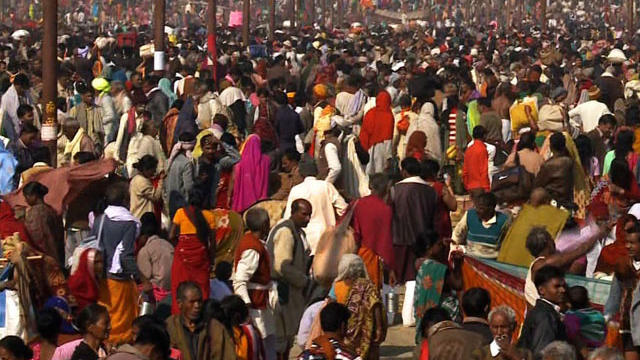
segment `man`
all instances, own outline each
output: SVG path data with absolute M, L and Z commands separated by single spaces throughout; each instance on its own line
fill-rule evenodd
M 423 326 L 421 326 L 422 338 L 426 338 L 428 342 L 429 359 L 436 359 L 459 360 L 471 359 L 471 355 L 473 351 L 481 347 L 483 343 L 483 337 L 476 333 L 463 329 L 461 325 L 450 320 L 447 311 L 441 307 L 437 306 L 426 311 L 422 319 Z
M 486 131 L 486 141 L 492 144 L 499 144 L 503 142 L 502 135 L 502 121 L 500 117 L 496 111 L 492 109 L 491 99 L 487 97 L 482 98 L 478 99 L 478 107 L 481 114 L 480 119 L 479 125 L 483 126 Z
M 341 152 L 341 143 L 338 137 L 340 137 L 341 131 L 335 122 L 332 121 L 330 129 L 324 132 L 324 138 L 321 142 L 321 146 L 318 158 L 318 174 L 317 178 L 320 180 L 324 180 L 332 184 L 337 185 L 338 179 L 342 170 L 341 160 L 339 155 Z
M 170 336 L 171 342 L 171 347 L 177 348 L 181 353 L 184 360 L 196 360 L 203 359 L 206 345 L 207 330 L 200 320 L 202 311 L 203 301 L 202 293 L 198 284 L 191 282 L 183 282 L 179 284 L 175 295 L 181 313 L 173 315 L 167 319 L 167 330 Z
M 97 152 L 101 153 L 104 145 L 104 132 L 101 109 L 94 104 L 94 96 L 92 90 L 82 83 L 81 83 L 76 86 L 77 92 L 81 95 L 82 101 L 71 109 L 69 115 L 72 118 L 78 121 L 79 125 L 90 138 L 94 142 L 94 146 Z
M 615 111 L 614 104 L 619 99 L 624 99 L 624 87 L 620 77 L 621 72 L 615 70 L 621 70 L 613 66 L 608 66 L 599 78 L 595 79 L 595 84 L 602 90 L 602 102 L 607 105 L 608 109 L 612 112 Z
M 17 140 L 20 135 L 21 130 L 21 126 L 17 111 L 20 105 L 27 104 L 25 105 L 35 106 L 35 102 L 33 100 L 29 89 L 31 86 L 28 76 L 22 73 L 18 73 L 15 77 L 11 86 L 2 96 L 0 103 L 0 111 L 3 117 L 0 121 L 2 122 L 2 135 L 12 140 Z
M 594 85 L 588 90 L 589 98 L 590 100 L 578 105 L 568 112 L 569 120 L 570 124 L 581 133 L 588 133 L 597 127 L 599 119 L 602 115 L 611 113 L 606 104 L 602 102 L 598 101 L 601 93 L 598 87 Z
M 389 181 L 387 176 L 383 174 L 374 174 L 369 181 L 370 195 L 354 201 L 351 206 L 353 207 L 353 216 L 351 222 L 356 242 L 359 246 L 358 254 L 364 261 L 371 281 L 381 290 L 383 283 L 382 273 L 383 266 L 393 272 L 396 263 L 393 251 L 393 240 L 392 229 L 393 213 L 392 209 L 385 201 L 389 191 Z
M 483 193 L 472 199 L 475 207 L 466 211 L 453 230 L 452 239 L 455 244 L 464 245 L 466 252 L 478 257 L 495 259 L 497 258 L 502 239 L 509 227 L 509 220 L 508 216 L 501 212 L 496 212 L 497 199 L 493 193 Z
M 163 118 L 168 111 L 169 107 L 169 99 L 158 86 L 159 79 L 155 76 L 148 76 L 145 80 L 143 86 L 143 90 L 148 101 L 145 109 L 151 113 L 151 118 L 158 127 L 162 122 Z
M 232 116 L 231 112 L 227 107 L 222 105 L 217 95 L 210 90 L 208 85 L 203 81 L 197 81 L 195 88 L 194 101 L 197 105 L 197 115 L 196 122 L 200 130 L 201 129 L 208 129 L 213 125 L 214 117 L 218 114 L 222 114 L 228 118 Z
M 248 230 L 237 245 L 235 253 L 235 274 L 233 280 L 234 291 L 247 305 L 252 322 L 258 329 L 262 337 L 266 354 L 266 359 L 276 360 L 275 342 L 276 332 L 275 320 L 273 312 L 274 305 L 270 301 L 270 294 L 273 290 L 271 278 L 271 259 L 263 241 L 269 234 L 270 220 L 266 210 L 259 208 L 252 208 L 247 213 L 245 217 L 246 226 Z
M 430 186 L 420 177 L 422 170 L 420 163 L 415 158 L 407 157 L 401 163 L 403 180 L 397 183 L 392 190 L 393 226 L 394 251 L 396 258 L 396 274 L 400 282 L 414 281 L 416 277 L 415 264 L 416 255 L 413 249 L 420 234 L 424 234 L 434 229 L 434 221 L 437 203 L 437 195 L 434 189 Z
M 484 340 L 482 345 L 487 345 L 493 341 L 493 336 L 487 320 L 490 308 L 491 299 L 488 291 L 483 288 L 471 288 L 463 294 L 461 303 L 464 317 L 462 327 L 466 330 L 476 333 L 482 336 Z
M 288 218 L 292 212 L 292 202 L 298 199 L 307 199 L 310 203 L 314 211 L 311 215 L 311 219 L 305 230 L 307 234 L 307 238 L 312 254 L 315 254 L 315 249 L 320 238 L 326 229 L 336 225 L 336 214 L 341 217 L 347 208 L 347 204 L 332 184 L 326 181 L 316 179 L 318 172 L 316 165 L 312 160 L 300 162 L 298 171 L 304 179 L 302 183 L 293 187 L 289 195 L 285 212 L 283 217 Z
M 306 240 L 303 228 L 307 227 L 311 219 L 313 208 L 311 203 L 303 198 L 298 198 L 290 204 L 290 216 L 283 219 L 271 230 L 267 242 L 267 247 L 272 260 L 272 275 L 278 283 L 280 308 L 276 313 L 276 350 L 279 359 L 287 359 L 303 313 L 305 308 L 305 300 L 304 291 L 310 280 L 308 273 L 310 266 L 310 256 L 311 250 Z
M 278 107 L 275 114 L 275 128 L 279 142 L 279 148 L 282 153 L 288 150 L 303 150 L 302 141 L 301 137 L 304 132 L 304 128 L 300 119 L 300 117 L 288 104 L 286 93 L 280 91 L 276 91 L 273 96 L 274 100 Z
M 48 171 L 52 169 L 50 165 L 51 159 L 51 155 L 50 150 L 46 147 L 39 147 L 32 150 L 32 156 L 34 163 L 32 167 L 24 171 L 21 175 L 20 180 L 19 187 L 30 182 L 31 177 L 40 173 Z
M 485 143 L 486 131 L 483 126 L 477 125 L 473 130 L 473 144 L 469 145 L 464 154 L 463 175 L 463 182 L 466 189 L 473 195 L 490 190 L 489 167 L 489 154 L 488 149 Z
M 114 101 L 111 95 L 111 86 L 108 80 L 104 78 L 95 78 L 91 84 L 93 88 L 97 93 L 96 106 L 100 108 L 102 113 L 102 120 L 104 132 L 106 137 L 105 144 L 107 144 L 116 138 L 118 127 L 118 117 L 116 117 L 116 111 Z
M 37 128 L 31 125 L 25 124 L 18 138 L 9 142 L 6 148 L 15 156 L 17 163 L 15 170 L 14 179 L 15 187 L 19 184 L 20 175 L 26 170 L 32 167 L 34 163 L 31 147 L 35 142 L 38 137 L 39 132 Z
M 148 212 L 141 216 L 141 223 L 140 236 L 138 237 L 137 244 L 140 248 L 137 255 L 136 260 L 139 270 L 144 277 L 150 281 L 153 287 L 156 301 L 160 301 L 171 291 L 171 282 L 170 278 L 174 252 L 174 246 L 166 240 L 158 236 L 160 227 L 154 213 Z
M 32 106 L 27 104 L 21 104 L 18 108 L 16 113 L 19 119 L 21 127 L 25 124 L 28 124 L 35 126 L 37 125 L 34 122 L 34 110 Z
M 62 124 L 62 136 L 58 138 L 58 165 L 62 166 L 70 164 L 74 156 L 79 152 L 86 152 L 95 153 L 95 148 L 94 143 L 90 137 L 87 134 L 84 128 L 80 127 L 80 123 L 75 119 L 69 116 Z
M 292 188 L 298 184 L 302 183 L 303 179 L 299 172 L 298 167 L 300 160 L 300 154 L 295 150 L 289 150 L 284 152 L 281 160 L 281 164 L 283 172 L 279 173 L 280 179 L 280 187 L 276 193 L 271 196 L 271 199 L 276 200 L 286 200 L 288 197 Z
M 120 346 L 112 355 L 108 356 L 108 360 L 161 360 L 168 359 L 171 353 L 170 344 L 170 338 L 166 330 L 160 325 L 153 322 L 145 322 L 140 324 L 138 334 L 135 339 L 133 345 L 125 344 Z
M 600 173 L 602 173 L 602 168 L 604 164 L 604 159 L 607 152 L 609 151 L 611 143 L 611 137 L 616 126 L 616 118 L 611 114 L 606 114 L 601 116 L 598 122 L 598 126 L 594 129 L 586 134 L 590 139 L 594 155 L 598 160 L 598 164 L 600 169 Z
M 143 83 L 142 82 L 142 75 L 138 72 L 134 72 L 136 73 L 131 74 L 130 78 L 131 88 L 130 92 L 131 96 L 131 100 L 134 104 L 137 103 L 146 103 L 147 99 L 144 91 L 142 87 Z
M 113 99 L 116 112 L 116 119 L 121 119 L 122 115 L 128 112 L 132 105 L 131 98 L 128 96 L 123 84 L 121 81 L 111 81 L 111 95 Z
M 542 351 L 546 346 L 554 341 L 566 341 L 567 337 L 565 331 L 564 325 L 561 318 L 560 310 L 565 300 L 566 284 L 563 271 L 558 267 L 550 265 L 546 265 L 539 269 L 535 274 L 534 282 L 540 296 L 535 305 L 527 315 L 525 319 L 519 341 L 518 346 L 531 351 L 536 359 L 542 358 Z
M 320 312 L 320 321 L 323 334 L 315 339 L 314 338 L 310 349 L 306 350 L 298 356 L 297 360 L 317 360 L 330 358 L 337 360 L 362 360 L 359 356 L 349 351 L 342 341 L 347 331 L 348 320 L 350 316 L 349 309 L 343 305 L 335 302 L 333 302 L 326 305 Z

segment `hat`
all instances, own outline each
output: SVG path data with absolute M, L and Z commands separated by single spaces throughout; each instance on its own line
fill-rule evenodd
M 326 85 L 322 84 L 318 84 L 313 87 L 313 94 L 316 98 L 320 99 L 324 99 L 327 98 L 328 94 L 328 89 Z
M 556 99 L 560 97 L 568 94 L 567 90 L 563 87 L 556 87 L 551 93 L 551 97 L 552 99 Z
M 110 90 L 110 86 L 109 81 L 101 77 L 100 77 L 93 79 L 91 83 L 92 87 L 97 91 L 103 92 L 107 92 Z
M 590 100 L 596 100 L 600 97 L 601 93 L 600 89 L 595 85 L 593 85 L 588 89 L 588 93 Z
M 607 60 L 613 63 L 622 63 L 627 60 L 627 58 L 622 50 L 615 48 L 607 55 Z

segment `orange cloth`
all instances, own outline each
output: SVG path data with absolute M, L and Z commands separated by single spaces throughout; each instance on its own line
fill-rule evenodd
M 197 234 L 197 230 L 185 213 L 184 208 L 179 208 L 174 216 L 173 223 L 180 227 L 180 235 Z M 214 213 L 208 210 L 202 210 L 203 216 L 209 225 L 211 229 L 215 229 L 216 223 Z
M 463 168 L 463 181 L 465 188 L 469 191 L 473 189 L 483 188 L 486 192 L 490 190 L 490 185 L 488 171 L 488 152 L 486 146 L 482 141 L 475 139 L 473 145 L 469 146 L 465 152 Z
M 391 140 L 393 136 L 393 131 L 395 122 L 393 114 L 391 110 L 391 98 L 388 92 L 382 91 L 376 96 L 376 105 L 365 114 L 362 125 L 360 135 L 360 141 L 363 148 L 367 151 L 374 146 L 387 140 Z
M 362 245 L 358 251 L 357 255 L 361 257 L 365 265 L 366 269 L 371 281 L 376 285 L 378 289 L 382 288 L 382 270 L 380 258 L 377 254 L 370 249 Z
M 110 316 L 111 326 L 111 331 L 109 337 L 108 342 L 115 345 L 120 345 L 126 343 L 130 343 L 133 339 L 131 324 L 138 316 L 138 292 L 136 284 L 133 280 L 122 280 L 108 279 L 100 284 L 100 293 L 98 303 L 106 307 Z
M 337 281 L 334 285 L 334 289 L 336 297 L 336 301 L 341 304 L 346 304 L 347 302 L 350 290 L 350 287 L 346 282 L 342 281 Z
M 247 337 L 240 327 L 234 326 L 233 329 L 233 334 L 234 338 L 236 355 L 238 360 L 249 360 L 249 343 Z

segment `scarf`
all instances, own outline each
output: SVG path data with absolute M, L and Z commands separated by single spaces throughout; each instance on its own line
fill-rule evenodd
M 176 157 L 180 152 L 184 151 L 185 155 L 188 159 L 193 159 L 192 151 L 195 147 L 196 143 L 195 141 L 189 142 L 179 141 L 173 147 L 168 161 L 168 165 L 167 169 L 171 169 L 171 166 Z
M 177 100 L 177 96 L 173 91 L 171 88 L 171 82 L 168 78 L 163 78 L 159 80 L 158 86 L 163 93 L 168 97 L 170 107 Z
M 256 135 L 252 133 L 247 139 L 243 148 L 240 162 L 235 165 L 235 182 L 232 201 L 232 210 L 242 212 L 257 201 L 267 197 L 270 160 L 268 156 L 261 153 L 261 139 Z
M 347 115 L 350 116 L 355 116 L 362 108 L 366 102 L 367 101 L 367 97 L 363 90 L 359 89 L 354 95 L 350 102 L 348 106 L 348 111 Z
M 76 299 L 79 309 L 83 309 L 86 305 L 97 302 L 99 294 L 98 284 L 95 272 L 95 258 L 98 251 L 97 249 L 90 248 L 84 250 L 81 254 L 77 265 L 69 278 L 68 283 L 69 289 Z
M 210 135 L 219 138 L 215 133 L 213 128 L 208 128 L 203 130 L 197 135 L 196 140 L 195 146 L 192 152 L 192 158 L 195 160 L 199 159 L 202 155 L 203 154 L 202 147 L 202 139 L 205 137 Z M 218 126 L 220 125 L 214 124 L 214 126 Z
M 70 158 L 75 154 L 81 150 L 81 143 L 83 138 L 85 134 L 85 129 L 80 127 L 76 133 L 73 139 L 70 141 L 65 145 L 64 154 L 65 156 L 69 156 Z
M 175 129 L 173 136 L 173 140 L 174 144 L 178 141 L 179 137 L 184 133 L 198 134 L 198 128 L 196 122 L 196 117 L 193 99 L 190 97 L 188 97 L 180 111 L 178 117 Z

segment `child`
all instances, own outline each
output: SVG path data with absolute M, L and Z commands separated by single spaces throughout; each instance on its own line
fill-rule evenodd
M 602 345 L 605 339 L 606 333 L 605 319 L 601 312 L 596 310 L 591 307 L 587 289 L 581 286 L 574 286 L 568 289 L 567 296 L 571 308 L 565 313 L 564 322 L 569 340 L 582 352 L 586 350 L 598 348 Z

